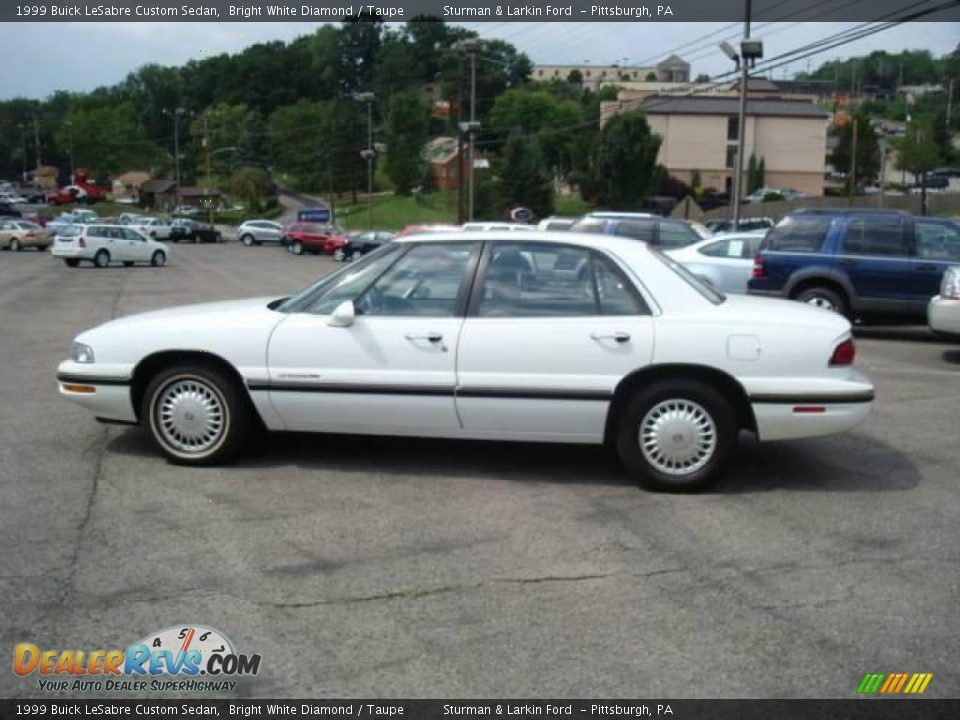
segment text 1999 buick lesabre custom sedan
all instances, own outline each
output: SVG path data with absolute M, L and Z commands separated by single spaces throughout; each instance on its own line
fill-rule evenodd
M 501 239 L 486 233 L 447 233 L 401 239 L 323 278 L 292 297 L 223 302 L 156 311 L 112 321 L 79 335 L 58 372 L 60 393 L 105 420 L 143 424 L 161 452 L 176 463 L 211 464 L 226 461 L 257 429 L 610 444 L 630 471 L 648 487 L 667 490 L 696 490 L 716 476 L 744 428 L 765 441 L 821 435 L 852 429 L 867 417 L 874 395 L 870 381 L 853 369 L 854 349 L 849 322 L 838 315 L 788 301 L 722 295 L 702 283 L 674 261 L 639 242 L 618 237 L 557 233 L 513 233 Z

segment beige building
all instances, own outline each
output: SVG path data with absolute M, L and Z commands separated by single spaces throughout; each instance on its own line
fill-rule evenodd
M 577 71 L 580 75 L 584 86 L 592 89 L 607 84 L 624 85 L 630 83 L 689 83 L 690 65 L 675 54 L 658 64 L 653 66 L 604 65 L 535 65 L 530 76 L 530 80 L 548 82 L 555 80 L 567 81 L 572 72 Z
M 732 187 L 738 144 L 738 122 L 739 100 L 734 94 L 690 96 L 647 96 L 641 101 L 607 103 L 602 113 L 604 122 L 618 112 L 635 110 L 645 113 L 652 130 L 663 138 L 657 160 L 677 179 L 690 184 L 695 171 L 699 172 L 702 186 L 729 191 Z M 823 196 L 827 133 L 829 115 L 809 100 L 775 96 L 767 92 L 751 92 L 746 108 L 744 172 L 751 153 L 765 162 L 764 186 L 796 190 L 811 196 Z

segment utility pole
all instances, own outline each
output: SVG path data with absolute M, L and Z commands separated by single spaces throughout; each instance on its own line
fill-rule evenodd
M 463 57 L 461 54 L 458 61 L 457 96 L 457 192 L 458 196 L 457 207 L 457 225 L 463 225 L 465 216 L 464 209 L 465 192 L 464 177 L 464 150 L 463 133 L 460 127 L 463 122 L 463 72 L 464 68 Z
M 849 204 L 852 208 L 856 185 L 856 178 L 857 166 L 856 162 L 857 152 L 858 126 L 858 119 L 855 114 L 852 119 L 852 132 L 851 155 L 850 171 L 848 181 L 848 196 Z
M 946 110 L 945 114 L 946 130 L 949 137 L 952 110 L 952 106 L 954 86 L 954 78 L 951 77 L 948 83 L 948 90 Z
M 879 207 L 883 208 L 885 205 L 885 179 L 887 159 L 887 144 L 882 140 L 880 141 L 881 159 L 881 164 L 879 196 Z
M 205 185 L 209 187 L 211 183 L 211 157 L 209 135 L 209 113 L 205 112 L 203 116 L 203 142 L 205 157 L 205 169 L 206 181 Z M 213 212 L 212 201 L 208 200 L 208 223 L 213 225 Z
M 180 164 L 179 141 L 179 118 L 187 113 L 186 109 L 182 107 L 178 107 L 172 110 L 163 109 L 162 112 L 172 117 L 174 129 L 174 151 L 175 173 L 175 206 L 181 205 L 181 179 Z
M 480 41 L 475 38 L 469 38 L 456 42 L 455 48 L 470 57 L 471 75 L 470 100 L 470 121 L 459 123 L 460 133 L 469 133 L 468 180 L 468 203 L 467 220 L 472 221 L 474 217 L 475 203 L 475 154 L 476 134 L 480 128 L 480 124 L 476 119 L 476 56 L 480 48 Z
M 21 130 L 22 142 L 22 160 L 23 170 L 22 179 L 25 183 L 27 178 L 28 156 L 28 150 L 26 130 L 26 126 L 23 122 L 18 125 Z M 34 178 L 34 184 L 36 184 L 36 178 Z
M 66 123 L 68 129 L 69 139 L 70 178 L 71 185 L 76 183 L 75 174 L 74 147 L 73 125 L 72 121 L 67 120 Z
M 751 17 L 751 0 L 745 0 L 744 41 L 741 45 L 740 61 L 741 65 L 741 75 L 738 120 L 738 143 L 736 155 L 735 172 L 733 187 L 734 192 L 733 219 L 734 230 L 739 228 L 743 190 L 743 167 L 744 163 L 746 111 L 749 71 L 748 58 L 744 56 L 744 46 L 750 37 Z
M 39 134 L 39 124 L 37 115 L 33 115 L 33 120 L 34 133 L 36 156 L 36 168 L 38 171 L 41 166 L 41 150 Z
M 368 229 L 373 229 L 373 224 L 372 219 L 373 215 L 372 204 L 373 182 L 373 160 L 375 155 L 375 151 L 373 141 L 372 118 L 372 105 L 375 97 L 372 92 L 354 93 L 354 99 L 359 102 L 365 102 L 367 106 L 367 148 L 361 151 L 361 157 L 365 158 L 367 163 L 367 186 L 368 192 L 367 203 Z

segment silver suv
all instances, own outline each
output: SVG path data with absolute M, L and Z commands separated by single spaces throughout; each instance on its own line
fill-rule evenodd
M 283 225 L 278 222 L 270 220 L 249 220 L 241 224 L 237 230 L 237 236 L 241 243 L 248 247 L 265 243 L 280 243 L 283 235 Z

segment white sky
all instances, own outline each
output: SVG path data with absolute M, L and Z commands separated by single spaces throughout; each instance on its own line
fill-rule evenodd
M 85 91 L 122 80 L 131 71 L 147 63 L 178 65 L 185 61 L 223 52 L 236 52 L 254 43 L 273 40 L 288 40 L 312 32 L 320 23 L 63 23 L 6 23 L 0 30 L 0 44 L 3 48 L 3 70 L 0 74 L 0 100 L 18 96 L 42 98 L 56 90 Z M 465 23 L 482 36 L 507 40 L 529 55 L 534 62 L 574 64 L 653 63 L 674 51 L 692 63 L 692 75 L 703 73 L 714 75 L 731 70 L 731 62 L 716 48 L 720 39 L 738 40 L 738 23 L 622 23 Z M 952 51 L 960 40 L 960 23 L 918 23 L 896 27 L 810 58 L 812 68 L 831 58 L 862 54 L 878 49 L 894 52 L 905 49 L 928 49 L 938 56 Z M 758 23 L 754 35 L 765 41 L 765 56 L 769 58 L 855 25 L 851 23 Z M 806 59 L 785 69 L 788 74 L 808 68 Z M 723 28 L 732 29 L 704 39 L 707 35 Z M 783 77 L 784 68 L 778 70 L 774 77 Z

